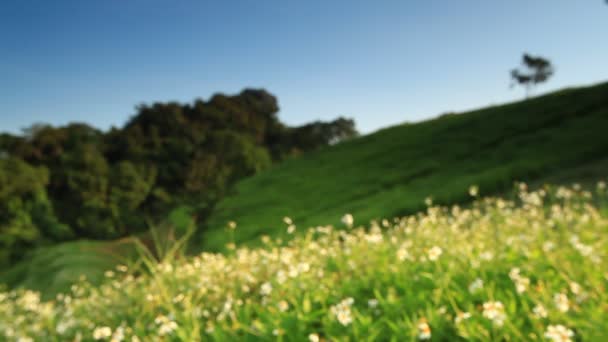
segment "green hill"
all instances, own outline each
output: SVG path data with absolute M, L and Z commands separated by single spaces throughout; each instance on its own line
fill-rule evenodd
M 224 229 L 228 221 L 233 220 L 239 224 L 234 236 L 237 243 L 250 243 L 263 234 L 276 235 L 284 234 L 285 228 L 282 218 L 289 215 L 300 228 L 328 223 L 338 224 L 342 214 L 352 213 L 357 224 L 373 219 L 413 213 L 424 207 L 424 199 L 431 195 L 435 203 L 455 203 L 469 200 L 468 186 L 478 184 L 482 196 L 511 189 L 514 180 L 538 182 L 549 181 L 582 181 L 607 176 L 608 169 L 608 82 L 590 87 L 563 90 L 525 101 L 487 108 L 460 114 L 451 114 L 419 123 L 408 123 L 388 128 L 375 133 L 282 163 L 267 171 L 239 182 L 232 193 L 219 203 L 195 243 L 207 250 L 220 250 L 232 238 Z

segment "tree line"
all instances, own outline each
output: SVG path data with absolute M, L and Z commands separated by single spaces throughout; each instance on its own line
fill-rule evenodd
M 265 90 L 247 89 L 234 96 L 216 94 L 207 101 L 198 99 L 188 104 L 172 102 L 138 106 L 134 116 L 121 128 L 113 128 L 105 132 L 83 123 L 73 123 L 59 127 L 42 124 L 33 125 L 18 135 L 0 133 L 0 266 L 17 261 L 26 250 L 36 246 L 79 238 L 112 239 L 145 231 L 149 222 L 161 221 L 174 208 L 187 204 L 199 219 L 204 219 L 235 181 L 254 174 L 282 160 L 357 136 L 354 120 L 341 117 L 329 122 L 316 121 L 302 126 L 290 127 L 276 117 L 279 110 L 277 99 Z

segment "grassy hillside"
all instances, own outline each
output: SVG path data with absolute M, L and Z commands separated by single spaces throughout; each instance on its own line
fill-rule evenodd
M 468 200 L 467 190 L 470 184 L 479 184 L 481 194 L 496 193 L 510 188 L 514 180 L 538 181 L 570 179 L 579 174 L 587 178 L 606 175 L 608 151 L 608 83 L 590 87 L 564 90 L 530 100 L 459 114 L 447 115 L 425 122 L 395 126 L 364 137 L 283 163 L 266 172 L 240 182 L 232 194 L 220 202 L 197 241 L 205 250 L 220 250 L 231 238 L 224 228 L 229 220 L 237 221 L 236 242 L 249 242 L 263 234 L 281 234 L 286 228 L 281 218 L 289 215 L 300 228 L 327 223 L 338 224 L 343 213 L 352 213 L 358 223 L 381 217 L 391 217 L 414 212 L 424 207 L 423 199 L 431 195 L 436 203 L 454 203 Z
M 113 268 L 116 264 L 125 262 L 131 244 L 126 242 L 113 242 L 80 240 L 80 241 L 62 243 L 54 246 L 39 248 L 27 256 L 26 260 L 5 271 L 0 273 L 0 283 L 5 283 L 12 287 L 18 286 L 42 292 L 48 297 L 60 292 L 69 291 L 71 285 L 79 281 L 81 275 L 85 276 L 91 283 L 96 284 L 102 280 L 104 271 Z
M 59 293 L 69 291 L 72 284 L 78 282 L 82 274 L 92 284 L 97 285 L 103 280 L 105 271 L 112 269 L 119 264 L 129 264 L 138 258 L 133 238 L 126 238 L 110 241 L 100 241 L 82 240 L 62 243 L 37 249 L 30 253 L 20 262 L 5 270 L 0 270 L 0 285 L 5 284 L 12 288 L 19 287 L 40 291 L 44 298 L 50 298 Z M 168 218 L 167 224 L 156 228 L 159 235 L 168 236 L 183 235 L 190 223 L 190 219 L 187 208 L 180 208 L 172 212 Z M 136 236 L 142 241 L 152 247 L 154 243 L 150 232 Z M 164 242 L 172 240 L 164 238 Z M 169 229 L 174 229 L 170 233 Z

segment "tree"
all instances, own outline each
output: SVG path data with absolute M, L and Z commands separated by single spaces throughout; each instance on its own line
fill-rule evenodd
M 547 81 L 554 73 L 554 69 L 549 60 L 539 56 L 532 56 L 526 53 L 522 56 L 522 66 L 523 70 L 517 69 L 513 69 L 511 72 L 511 76 L 512 82 L 511 87 L 518 84 L 524 86 L 526 90 L 526 98 L 528 98 L 533 87 L 537 84 Z
M 10 157 L 0 159 L 0 268 L 21 258 L 27 249 L 48 242 L 64 240 L 72 236 L 72 232 L 67 226 L 60 223 L 54 213 L 53 206 L 46 194 L 45 188 L 49 180 L 48 170 L 43 167 L 34 167 L 17 158 Z
M 326 146 L 334 145 L 342 141 L 358 136 L 354 120 L 340 117 L 330 122 L 317 121 L 297 127 L 289 128 L 283 135 L 283 139 L 279 142 L 282 148 L 292 153 L 299 154 L 297 153 L 311 151 Z
M 147 224 L 164 220 L 175 208 L 186 207 L 203 222 L 218 201 L 230 191 L 233 184 L 241 179 L 252 175 L 286 158 L 334 144 L 358 135 L 354 120 L 341 117 L 329 122 L 319 121 L 295 127 L 284 124 L 278 119 L 279 103 L 275 96 L 263 89 L 246 89 L 235 95 L 215 94 L 208 100 L 197 99 L 193 103 L 161 102 L 137 106 L 135 115 L 122 127 L 103 132 L 84 123 L 74 123 L 56 127 L 45 124 L 35 124 L 23 130 L 22 135 L 0 134 L 0 265 L 12 262 L 23 256 L 26 249 L 50 243 L 77 238 L 111 239 L 146 231 Z

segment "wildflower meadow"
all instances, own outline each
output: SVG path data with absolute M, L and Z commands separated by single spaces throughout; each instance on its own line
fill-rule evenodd
M 593 189 L 548 186 L 530 192 L 524 184 L 519 184 L 517 193 L 509 198 L 479 197 L 479 188 L 470 187 L 473 204 L 449 207 L 435 206 L 429 197 L 427 210 L 414 215 L 365 223 L 357 221 L 356 213 L 344 215 L 341 226 L 301 227 L 289 217 L 284 218 L 286 238 L 262 237 L 263 247 L 230 246 L 227 253 L 184 256 L 185 238 L 159 254 L 140 245 L 140 261 L 106 271 L 106 281 L 100 286 L 92 286 L 84 278 L 67 292 L 44 302 L 39 293 L 22 289 L 0 293 L 0 340 L 17 341 L 398 341 L 605 341 L 608 336 L 608 199 L 605 182 L 601 182 Z M 238 221 L 227 224 L 228 234 L 239 234 Z

